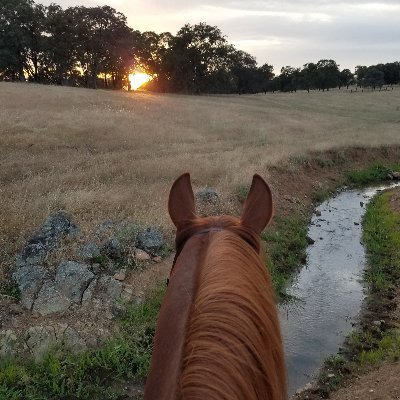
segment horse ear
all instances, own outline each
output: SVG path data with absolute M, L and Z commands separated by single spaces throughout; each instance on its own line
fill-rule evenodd
M 196 217 L 195 212 L 195 207 L 194 196 L 191 184 L 190 175 L 189 173 L 185 173 L 176 179 L 171 188 L 168 205 L 168 210 L 171 218 L 173 222 L 176 227 L 180 227 L 185 221 L 190 220 Z
M 260 234 L 267 225 L 272 217 L 273 213 L 272 195 L 269 187 L 262 177 L 257 174 L 254 174 L 252 184 L 248 195 L 244 204 L 241 219 L 241 224 L 245 227 L 250 229 Z

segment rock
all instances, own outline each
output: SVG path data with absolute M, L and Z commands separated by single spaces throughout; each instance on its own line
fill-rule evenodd
M 151 259 L 150 255 L 143 250 L 139 249 L 137 249 L 135 250 L 135 254 L 134 256 L 136 261 L 146 261 Z
M 68 348 L 72 353 L 76 353 L 84 351 L 87 347 L 85 342 L 75 330 L 69 326 L 65 325 L 59 325 L 55 330 L 57 342 L 58 343 Z
M 214 188 L 210 187 L 206 187 L 197 191 L 196 196 L 195 196 L 197 200 L 203 203 L 209 203 L 214 204 L 218 202 L 219 196 L 218 192 Z
M 82 304 L 87 302 L 87 301 L 91 300 L 94 294 L 97 283 L 97 279 L 93 279 L 95 280 L 92 280 L 87 288 L 84 292 L 82 296 Z
M 311 245 L 315 243 L 315 239 L 314 241 L 311 237 L 307 236 L 306 239 L 308 244 Z
M 34 265 L 42 263 L 48 252 L 54 248 L 62 237 L 67 234 L 73 234 L 78 232 L 77 226 L 72 223 L 70 217 L 65 212 L 61 211 L 49 216 L 44 223 L 39 232 L 36 233 L 28 242 L 22 251 L 16 257 L 16 267 L 22 267 L 28 265 Z
M 162 262 L 162 258 L 161 256 L 157 256 L 153 258 L 153 261 L 156 263 L 160 263 Z
M 144 300 L 144 293 L 143 291 L 139 291 L 136 296 L 135 300 L 135 304 L 138 305 L 139 305 L 143 304 Z
M 121 299 L 125 302 L 129 302 L 132 298 L 133 293 L 133 289 L 132 286 L 128 285 L 126 285 L 121 293 Z
M 114 303 L 111 307 L 111 312 L 114 317 L 122 317 L 127 314 L 125 313 L 127 312 L 126 307 L 122 304 L 118 303 Z
M 114 279 L 118 280 L 119 281 L 124 281 L 126 278 L 126 271 L 127 270 L 123 269 L 121 270 L 115 274 L 114 275 Z
M 335 376 L 335 374 L 331 373 L 329 374 L 327 374 L 327 378 L 330 379 L 334 378 Z
M 100 296 L 105 302 L 109 303 L 113 303 L 118 300 L 121 294 L 122 290 L 122 284 L 110 276 L 102 276 L 99 280 L 99 290 Z
M 29 243 L 24 247 L 21 253 L 17 254 L 15 263 L 17 268 L 39 264 L 43 262 L 47 253 L 47 249 L 44 243 L 39 242 L 41 241 L 33 242 Z
M 21 304 L 27 309 L 31 310 L 35 299 L 41 288 L 45 279 L 48 277 L 48 272 L 44 267 L 35 265 L 27 265 L 20 267 L 12 274 L 12 278 L 18 287 L 21 294 Z
M 54 328 L 50 326 L 40 326 L 34 326 L 29 328 L 26 333 L 25 341 L 36 361 L 40 361 L 43 357 L 56 342 L 56 336 Z
M 124 288 L 124 292 L 128 293 L 130 295 L 134 294 L 133 293 L 133 287 L 130 285 L 126 285 Z
M 40 291 L 33 305 L 32 311 L 36 312 L 43 316 L 54 313 L 66 311 L 72 304 L 71 299 L 68 298 L 55 287 L 54 281 L 47 281 L 43 286 Z
M 57 269 L 55 280 L 56 288 L 74 303 L 81 303 L 84 291 L 88 288 L 89 284 L 95 277 L 93 273 L 89 270 L 87 265 L 71 261 L 65 261 L 60 263 Z
M 89 285 L 94 278 L 94 274 L 88 270 L 88 266 L 71 261 L 64 261 L 58 266 L 54 280 L 47 280 L 39 292 L 33 306 L 33 311 L 37 312 L 42 315 L 47 315 L 53 313 L 66 311 L 72 304 L 81 304 L 83 296 Z
M 42 228 L 42 231 L 46 238 L 54 241 L 60 239 L 62 235 L 69 234 L 77 234 L 79 231 L 78 227 L 74 224 L 73 224 L 69 215 L 63 211 L 59 211 L 49 216 L 46 220 Z
M 138 234 L 138 247 L 143 250 L 153 255 L 159 255 L 158 253 L 160 252 L 165 244 L 165 241 L 162 233 L 158 229 L 154 228 L 148 228 Z
M 318 209 L 315 210 L 315 215 L 317 216 L 321 216 L 321 211 Z
M 12 315 L 19 315 L 23 313 L 23 309 L 20 304 L 13 303 L 11 304 L 10 304 L 8 308 L 8 312 Z
M 122 245 L 119 240 L 115 238 L 112 238 L 105 242 L 102 248 L 102 253 L 103 253 L 108 257 L 113 260 L 121 260 L 124 256 L 124 250 Z
M 99 275 L 101 271 L 101 265 L 99 263 L 95 263 L 91 265 L 90 269 L 95 275 Z
M 390 171 L 388 175 L 389 179 L 400 180 L 400 172 L 394 171 Z
M 24 342 L 18 338 L 15 332 L 11 330 L 0 331 L 0 359 L 3 360 L 7 358 L 12 358 L 16 356 L 27 349 L 27 348 Z
M 115 225 L 113 221 L 111 220 L 106 220 L 99 224 L 97 231 L 98 234 L 106 231 L 113 230 L 115 227 Z
M 80 252 L 80 256 L 86 261 L 90 261 L 97 258 L 101 256 L 101 254 L 100 249 L 98 245 L 92 242 L 88 242 L 90 243 L 85 243 Z
M 299 396 L 300 395 L 306 391 L 310 390 L 312 389 L 312 385 L 311 383 L 307 383 L 305 386 L 299 389 L 295 392 L 295 395 Z

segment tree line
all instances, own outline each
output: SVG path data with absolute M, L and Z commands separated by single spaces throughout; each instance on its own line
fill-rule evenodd
M 0 80 L 27 80 L 39 83 L 88 87 L 93 88 L 101 87 L 119 89 L 128 85 L 128 76 L 134 70 L 142 70 L 153 76 L 153 80 L 146 85 L 149 90 L 169 92 L 198 93 L 254 93 L 272 91 L 323 90 L 355 84 L 376 88 L 386 84 L 390 85 L 400 83 L 400 62 L 369 66 L 358 66 L 354 74 L 348 69 L 341 70 L 334 60 L 321 60 L 316 63 L 306 63 L 303 68 L 283 67 L 276 77 L 272 65 L 266 64 L 259 66 L 253 56 L 234 47 L 217 27 L 202 23 L 192 25 L 186 24 L 174 35 L 168 32 L 159 34 L 151 31 L 141 32 L 128 27 L 126 16 L 109 6 L 95 7 L 76 6 L 64 9 L 54 3 L 47 7 L 30 0 L 0 0 Z
M 356 66 L 354 75 L 349 69 L 340 70 L 338 64 L 333 60 L 322 59 L 316 63 L 307 63 L 301 68 L 295 68 L 288 66 L 282 68 L 279 75 L 273 78 L 269 84 L 269 90 L 273 91 L 278 90 L 286 92 L 291 91 L 316 89 L 325 91 L 334 88 L 340 88 L 345 87 L 348 89 L 350 85 L 356 85 L 360 87 L 370 87 L 374 90 L 380 88 L 384 85 L 392 85 L 400 83 L 400 62 L 396 62 L 366 66 Z

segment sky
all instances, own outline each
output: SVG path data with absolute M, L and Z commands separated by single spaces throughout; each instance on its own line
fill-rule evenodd
M 340 69 L 348 68 L 353 72 L 356 65 L 370 65 L 395 61 L 400 61 L 400 0 L 350 0 L 345 2 L 330 0 L 290 0 L 286 1 L 268 0 L 168 0 L 164 1 L 144 0 L 37 0 L 35 2 L 47 5 L 53 2 L 60 4 L 63 8 L 77 5 L 94 6 L 109 5 L 126 16 L 130 27 L 141 31 L 170 32 L 174 35 L 186 23 L 193 24 L 203 22 L 218 27 L 227 38 L 236 48 L 247 52 L 256 57 L 259 66 L 265 63 L 273 65 L 277 74 L 283 66 L 301 67 L 308 62 L 316 62 L 321 59 L 333 59 L 340 65 Z

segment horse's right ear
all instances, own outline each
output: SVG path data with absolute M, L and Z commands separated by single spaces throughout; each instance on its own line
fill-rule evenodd
M 254 174 L 252 184 L 248 196 L 243 207 L 241 219 L 242 225 L 254 231 L 259 235 L 272 218 L 273 212 L 272 195 L 269 187 L 262 177 L 257 174 Z
M 191 184 L 190 175 L 189 173 L 185 173 L 176 179 L 171 188 L 168 205 L 168 210 L 171 218 L 174 224 L 177 228 L 181 227 L 187 221 L 195 218 L 195 205 L 194 196 Z

